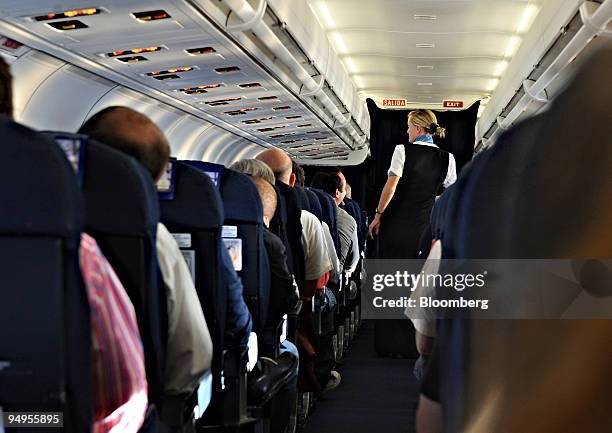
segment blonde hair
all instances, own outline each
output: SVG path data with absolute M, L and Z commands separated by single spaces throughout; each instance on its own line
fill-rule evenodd
M 437 119 L 435 115 L 431 110 L 427 109 L 419 109 L 411 111 L 408 115 L 408 120 L 415 126 L 423 128 L 428 134 L 435 135 L 439 136 L 440 138 L 444 138 L 445 134 L 445 128 L 441 127 L 437 124 Z

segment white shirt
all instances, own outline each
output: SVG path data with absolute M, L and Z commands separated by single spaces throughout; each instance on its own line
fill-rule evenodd
M 302 234 L 302 243 L 305 255 L 305 280 L 314 280 L 319 278 L 327 272 L 332 270 L 332 263 L 329 257 L 327 250 L 322 226 L 317 217 L 308 211 L 302 210 L 301 214 Z
M 332 264 L 332 275 L 331 279 L 334 281 L 337 281 L 340 273 L 340 264 L 333 241 L 329 227 L 325 221 L 321 222 L 324 234 L 325 241 L 326 247 L 330 260 Z
M 212 359 L 212 342 L 197 293 L 188 267 L 173 236 L 163 224 L 159 223 L 157 227 L 157 237 L 156 246 L 158 263 L 166 288 L 168 316 L 168 329 L 167 356 L 164 377 L 164 393 L 174 395 L 193 392 L 205 372 L 210 368 Z
M 404 145 L 397 145 L 394 150 L 389 170 L 388 171 L 388 175 L 392 175 L 401 177 L 403 172 L 405 157 L 405 149 Z M 449 152 L 449 158 L 447 172 L 443 185 L 446 188 L 453 184 L 457 180 L 456 167 L 456 163 L 453 154 Z M 420 141 L 415 141 L 413 144 L 435 147 L 437 148 L 436 144 Z

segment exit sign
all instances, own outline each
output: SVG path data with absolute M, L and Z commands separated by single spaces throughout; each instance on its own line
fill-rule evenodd
M 463 101 L 449 101 L 445 100 L 444 102 L 443 100 L 443 107 L 446 108 L 463 108 L 464 104 Z
M 383 99 L 383 107 L 406 107 L 407 103 L 406 99 Z

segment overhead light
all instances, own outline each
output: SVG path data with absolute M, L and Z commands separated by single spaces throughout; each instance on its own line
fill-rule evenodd
M 494 72 L 494 75 L 498 77 L 502 75 L 503 71 L 504 72 L 508 65 L 508 62 L 506 61 L 500 61 L 497 65 Z
M 178 68 L 174 68 L 166 70 L 154 71 L 146 73 L 147 76 L 153 76 L 167 74 L 172 74 L 176 73 L 192 71 L 195 67 L 176 67 Z
M 85 9 L 72 10 L 58 13 L 49 13 L 33 17 L 34 21 L 44 21 L 58 19 L 69 18 L 73 18 L 79 16 L 88 16 L 95 15 L 101 13 L 101 10 L 97 8 L 89 8 Z
M 88 26 L 82 22 L 78 20 L 69 20 L 65 21 L 46 23 L 51 27 L 61 31 L 68 31 L 72 30 L 88 28 Z
M 418 43 L 414 45 L 416 46 L 414 47 L 419 48 L 435 48 L 435 44 L 429 43 Z
M 494 78 L 496 79 L 493 79 L 489 82 L 487 87 L 486 90 L 489 91 L 493 91 L 497 86 L 498 85 L 500 80 L 498 78 Z
M 421 95 L 416 97 L 418 98 L 416 99 L 432 99 L 432 96 L 427 96 Z
M 431 86 L 434 84 L 431 82 L 420 82 L 416 84 L 419 86 Z
M 417 65 L 417 70 L 433 70 L 434 68 L 434 66 L 432 65 Z
M 216 50 L 212 47 L 204 47 L 200 48 L 186 49 L 185 52 L 191 55 L 198 55 L 211 54 L 216 52 Z
M 436 20 L 437 18 L 437 16 L 436 15 L 426 14 L 414 14 L 413 16 L 415 20 Z
M 521 42 L 521 38 L 517 35 L 513 35 L 510 39 L 505 52 L 504 57 L 509 58 L 513 57 L 517 50 Z
M 171 17 L 168 13 L 163 10 L 153 10 L 155 11 L 136 12 L 131 15 L 139 21 L 146 22 L 158 20 L 167 19 Z
M 333 44 L 336 49 L 337 54 L 346 54 L 348 51 L 344 40 L 339 32 L 334 32 L 331 34 L 332 42 Z
M 348 73 L 351 74 L 356 73 L 357 69 L 357 68 L 352 58 L 348 57 L 344 57 L 343 61 L 346 67 Z
M 539 11 L 538 6 L 533 4 L 528 4 L 525 8 L 522 15 L 518 26 L 516 30 L 517 33 L 522 34 L 526 33 L 529 29 L 534 19 Z
M 119 57 L 115 60 L 117 60 L 124 63 L 133 63 L 143 61 L 147 61 L 148 59 L 142 56 L 127 56 L 123 57 Z
M 319 10 L 319 14 L 318 14 L 321 18 L 325 27 L 329 29 L 335 27 L 336 25 L 331 13 L 325 2 L 321 1 L 320 0 L 317 4 L 317 9 Z
M 162 50 L 163 48 L 159 46 L 156 46 L 152 47 L 138 48 L 126 50 L 119 50 L 110 52 L 105 55 L 108 57 L 114 57 L 126 55 L 131 54 L 136 54 L 156 52 Z

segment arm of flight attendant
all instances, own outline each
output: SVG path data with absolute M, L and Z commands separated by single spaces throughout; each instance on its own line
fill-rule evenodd
M 369 227 L 369 234 L 371 238 L 378 235 L 381 222 L 381 216 L 393 197 L 400 178 L 401 176 L 389 175 L 386 183 L 383 189 L 376 211 L 376 213 L 372 222 Z

